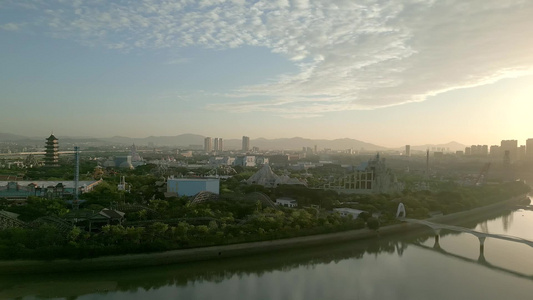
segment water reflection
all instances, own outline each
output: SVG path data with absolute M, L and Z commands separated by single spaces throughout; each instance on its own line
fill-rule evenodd
M 208 282 L 219 283 L 232 278 L 253 275 L 260 277 L 267 273 L 279 271 L 283 272 L 302 267 L 311 268 L 316 265 L 336 263 L 349 259 L 359 259 L 368 254 L 376 255 L 381 253 L 396 254 L 400 257 L 408 246 L 407 242 L 394 239 L 378 239 L 352 243 L 348 243 L 301 249 L 279 251 L 272 255 L 258 255 L 243 257 L 159 267 L 136 269 L 102 273 L 94 272 L 75 274 L 19 275 L 15 278 L 8 276 L 0 276 L 0 299 L 6 299 L 34 295 L 44 298 L 61 297 L 67 297 L 71 299 L 87 293 L 118 291 L 135 291 L 139 288 L 146 290 L 152 290 L 167 286 L 184 286 L 198 282 Z M 50 283 L 57 287 L 49 290 Z
M 526 279 L 533 280 L 533 274 L 526 274 L 518 272 L 514 270 L 495 265 L 486 260 L 484 252 L 482 249 L 479 252 L 479 256 L 477 259 L 473 259 L 452 253 L 445 250 L 441 248 L 439 244 L 438 239 L 436 239 L 433 247 L 429 247 L 425 245 L 421 244 L 413 243 L 412 245 L 425 249 L 437 252 L 448 257 L 452 257 L 460 260 L 465 262 L 478 264 L 482 266 L 486 267 L 490 269 L 506 273 L 517 277 Z

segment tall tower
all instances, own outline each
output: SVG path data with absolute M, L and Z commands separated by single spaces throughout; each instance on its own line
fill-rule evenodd
M 206 137 L 204 140 L 204 151 L 207 152 L 211 152 L 213 150 L 212 145 L 212 138 L 210 137 Z
M 526 140 L 526 160 L 532 162 L 533 162 L 533 138 L 531 138 Z
M 245 152 L 249 151 L 250 149 L 250 138 L 247 136 L 243 136 L 242 139 L 242 151 Z
M 222 138 L 218 138 L 218 151 L 222 151 L 220 152 L 224 151 L 223 143 L 223 139 Z
M 58 166 L 59 164 L 58 142 L 58 139 L 52 134 L 46 139 L 45 150 L 45 156 L 44 158 L 45 166 L 54 167 Z
M 74 197 L 73 204 L 72 206 L 75 211 L 79 208 L 79 194 L 78 196 L 79 190 L 79 166 L 80 154 L 79 147 L 75 145 L 74 149 L 75 155 L 75 165 L 74 192 Z
M 405 156 L 410 157 L 411 155 L 411 146 L 409 145 L 405 145 Z
M 427 149 L 426 156 L 426 175 L 429 179 L 429 157 L 430 153 L 429 149 Z
M 214 142 L 214 151 L 219 151 L 219 139 L 215 137 L 213 140 Z

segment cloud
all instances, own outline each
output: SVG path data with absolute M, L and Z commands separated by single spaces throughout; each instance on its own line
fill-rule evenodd
M 0 25 L 0 30 L 11 31 L 16 31 L 20 29 L 21 25 L 21 24 L 12 23 L 8 23 L 6 24 Z
M 108 3 L 104 1 L 58 1 L 54 5 L 22 0 L 16 5 L 37 6 L 44 12 L 36 23 L 54 37 L 72 39 L 85 44 L 102 46 L 118 50 L 198 47 L 217 49 L 237 48 L 247 45 L 269 48 L 273 53 L 280 53 L 299 68 L 298 74 L 281 74 L 276 80 L 250 86 L 243 86 L 225 97 L 224 102 L 208 105 L 209 109 L 242 112 L 262 111 L 288 117 L 301 116 L 319 116 L 331 111 L 372 109 L 425 100 L 430 96 L 455 89 L 480 85 L 508 77 L 531 74 L 533 65 L 533 41 L 526 33 L 533 31 L 533 2 L 526 0 L 451 0 L 447 1 L 397 0 L 369 0 L 365 1 L 343 0 L 265 0 L 255 1 L 221 0 L 183 1 L 135 0 Z M 178 58 L 174 63 L 183 63 L 185 58 Z

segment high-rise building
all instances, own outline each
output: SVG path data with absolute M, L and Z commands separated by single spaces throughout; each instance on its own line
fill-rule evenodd
M 220 152 L 224 151 L 223 143 L 223 139 L 222 138 L 218 138 L 218 147 L 217 151 L 222 151 Z
M 204 151 L 207 152 L 211 152 L 213 150 L 212 145 L 212 138 L 210 137 L 206 137 L 204 140 Z
M 223 142 L 222 138 L 213 138 L 214 146 L 212 150 L 217 151 L 223 151 Z
M 46 139 L 45 150 L 45 156 L 44 158 L 45 166 L 58 166 L 59 161 L 58 144 L 58 139 L 52 134 Z
M 242 139 L 242 151 L 245 152 L 249 151 L 250 149 L 250 138 L 247 136 L 243 136 Z
M 526 140 L 526 160 L 529 161 L 533 162 L 533 138 L 531 138 Z
M 471 151 L 470 155 L 475 156 L 487 156 L 488 154 L 488 145 L 473 145 L 470 147 Z
M 489 146 L 487 145 L 482 145 L 481 152 L 482 156 L 488 156 L 489 152 Z
M 492 158 L 499 159 L 504 156 L 503 155 L 501 152 L 500 146 L 496 145 L 492 145 L 491 147 L 490 145 L 490 155 Z
M 505 155 L 506 151 L 509 151 L 508 156 L 509 162 L 511 163 L 515 162 L 518 158 L 518 144 L 517 140 L 503 140 L 502 139 L 500 148 L 502 153 Z
M 214 151 L 219 151 L 219 139 L 217 138 L 215 138 L 213 139 L 214 143 Z
M 518 147 L 518 153 L 517 157 L 518 155 L 518 160 L 521 161 L 525 161 L 526 159 L 526 146 L 524 145 L 520 145 L 522 146 Z
M 503 159 L 503 164 L 506 165 L 510 165 L 511 163 L 511 157 L 510 152 L 509 150 L 505 150 L 504 152 Z
M 406 145 L 405 148 L 405 156 L 410 157 L 411 155 L 411 147 L 410 145 Z

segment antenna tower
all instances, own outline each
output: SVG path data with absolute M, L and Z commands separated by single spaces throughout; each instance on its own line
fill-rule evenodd
M 79 207 L 78 199 L 79 187 L 79 158 L 80 154 L 78 145 L 74 147 L 75 157 L 75 165 L 74 192 L 74 198 L 73 203 L 72 205 L 74 210 L 77 210 Z

